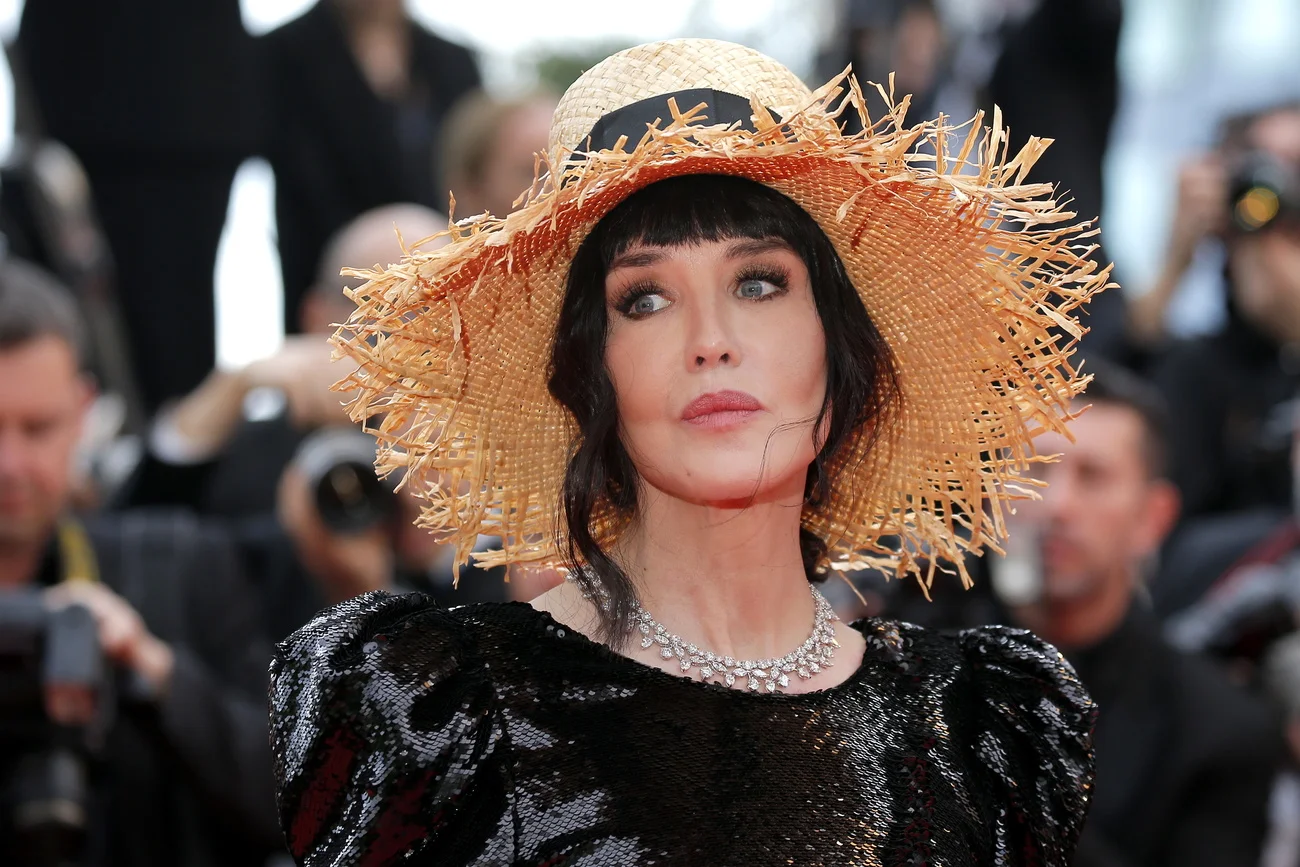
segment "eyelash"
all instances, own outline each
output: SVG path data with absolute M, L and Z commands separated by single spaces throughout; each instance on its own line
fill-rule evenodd
M 789 272 L 785 269 L 771 266 L 750 266 L 743 270 L 737 275 L 736 281 L 737 285 L 752 280 L 766 282 L 776 287 L 777 291 L 757 299 L 751 300 L 764 301 L 771 300 L 785 294 L 788 289 L 790 278 Z
M 638 281 L 625 288 L 620 294 L 614 306 L 623 316 L 633 319 L 643 318 L 631 312 L 633 305 L 644 296 L 660 293 L 660 287 L 652 281 Z
M 734 281 L 736 285 L 755 280 L 766 282 L 776 287 L 777 291 L 756 299 L 745 299 L 760 302 L 770 301 L 787 293 L 790 277 L 789 273 L 786 269 L 768 266 L 749 266 L 738 273 Z M 628 286 L 620 294 L 614 306 L 624 316 L 630 319 L 644 318 L 650 314 L 632 314 L 632 307 L 642 297 L 661 293 L 662 288 L 652 281 L 639 281 Z

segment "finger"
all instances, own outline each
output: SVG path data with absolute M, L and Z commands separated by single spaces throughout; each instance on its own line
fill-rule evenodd
M 102 597 L 94 591 L 95 585 L 84 582 L 75 582 L 69 581 L 58 584 L 46 590 L 43 597 L 48 605 L 56 609 L 66 608 L 71 605 L 80 605 L 89 609 L 94 613 L 103 605 Z
M 46 714 L 54 723 L 67 726 L 86 725 L 93 721 L 95 709 L 95 692 L 84 684 L 52 683 L 44 686 L 44 703 Z

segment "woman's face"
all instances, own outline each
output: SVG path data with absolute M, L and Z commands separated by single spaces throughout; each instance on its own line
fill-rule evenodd
M 634 245 L 612 262 L 605 281 L 608 327 L 605 362 L 616 393 L 622 441 L 644 483 L 675 498 L 698 504 L 725 507 L 802 497 L 807 468 L 817 453 L 812 430 L 826 395 L 826 343 L 802 258 L 781 240 L 738 239 L 669 247 Z

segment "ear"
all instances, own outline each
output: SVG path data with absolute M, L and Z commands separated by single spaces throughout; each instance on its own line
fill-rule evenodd
M 99 392 L 95 379 L 89 373 L 81 373 L 78 378 L 78 400 L 81 411 L 86 412 L 98 396 Z
M 313 284 L 302 297 L 299 303 L 298 322 L 299 329 L 305 334 L 313 334 L 320 333 L 328 327 L 326 307 L 322 297 L 323 293 L 322 287 L 317 284 Z M 342 279 L 340 276 L 340 288 Z
M 454 178 L 449 181 L 449 191 L 454 194 L 455 204 L 454 210 L 457 219 L 482 214 L 486 209 L 484 203 L 486 199 L 485 191 L 481 184 L 462 178 Z
M 92 409 L 99 394 L 99 390 L 95 380 L 89 373 L 82 373 L 78 375 L 76 390 L 76 413 L 78 429 L 82 431 L 81 435 L 85 435 L 85 428 Z
M 1141 549 L 1134 552 L 1139 556 L 1147 556 L 1153 554 L 1161 545 L 1176 523 L 1181 511 L 1181 497 L 1175 485 L 1166 479 L 1155 479 L 1148 485 L 1145 507 L 1134 543 Z

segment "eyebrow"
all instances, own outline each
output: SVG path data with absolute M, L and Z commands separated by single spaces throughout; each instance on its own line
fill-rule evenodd
M 650 266 L 661 262 L 667 255 L 667 247 L 639 247 L 616 256 L 609 266 L 607 270 L 612 271 L 623 268 L 637 268 Z M 790 244 L 779 238 L 765 238 L 761 239 L 743 239 L 730 244 L 723 253 L 724 257 L 730 260 L 777 250 L 790 250 Z
M 790 251 L 791 247 L 787 242 L 779 238 L 770 237 L 759 239 L 743 239 L 729 245 L 723 255 L 728 259 L 735 259 L 779 250 Z
M 665 248 L 657 247 L 641 247 L 622 253 L 615 257 L 608 267 L 607 271 L 612 271 L 623 268 L 636 268 L 645 267 L 656 264 L 663 260 L 666 256 Z

